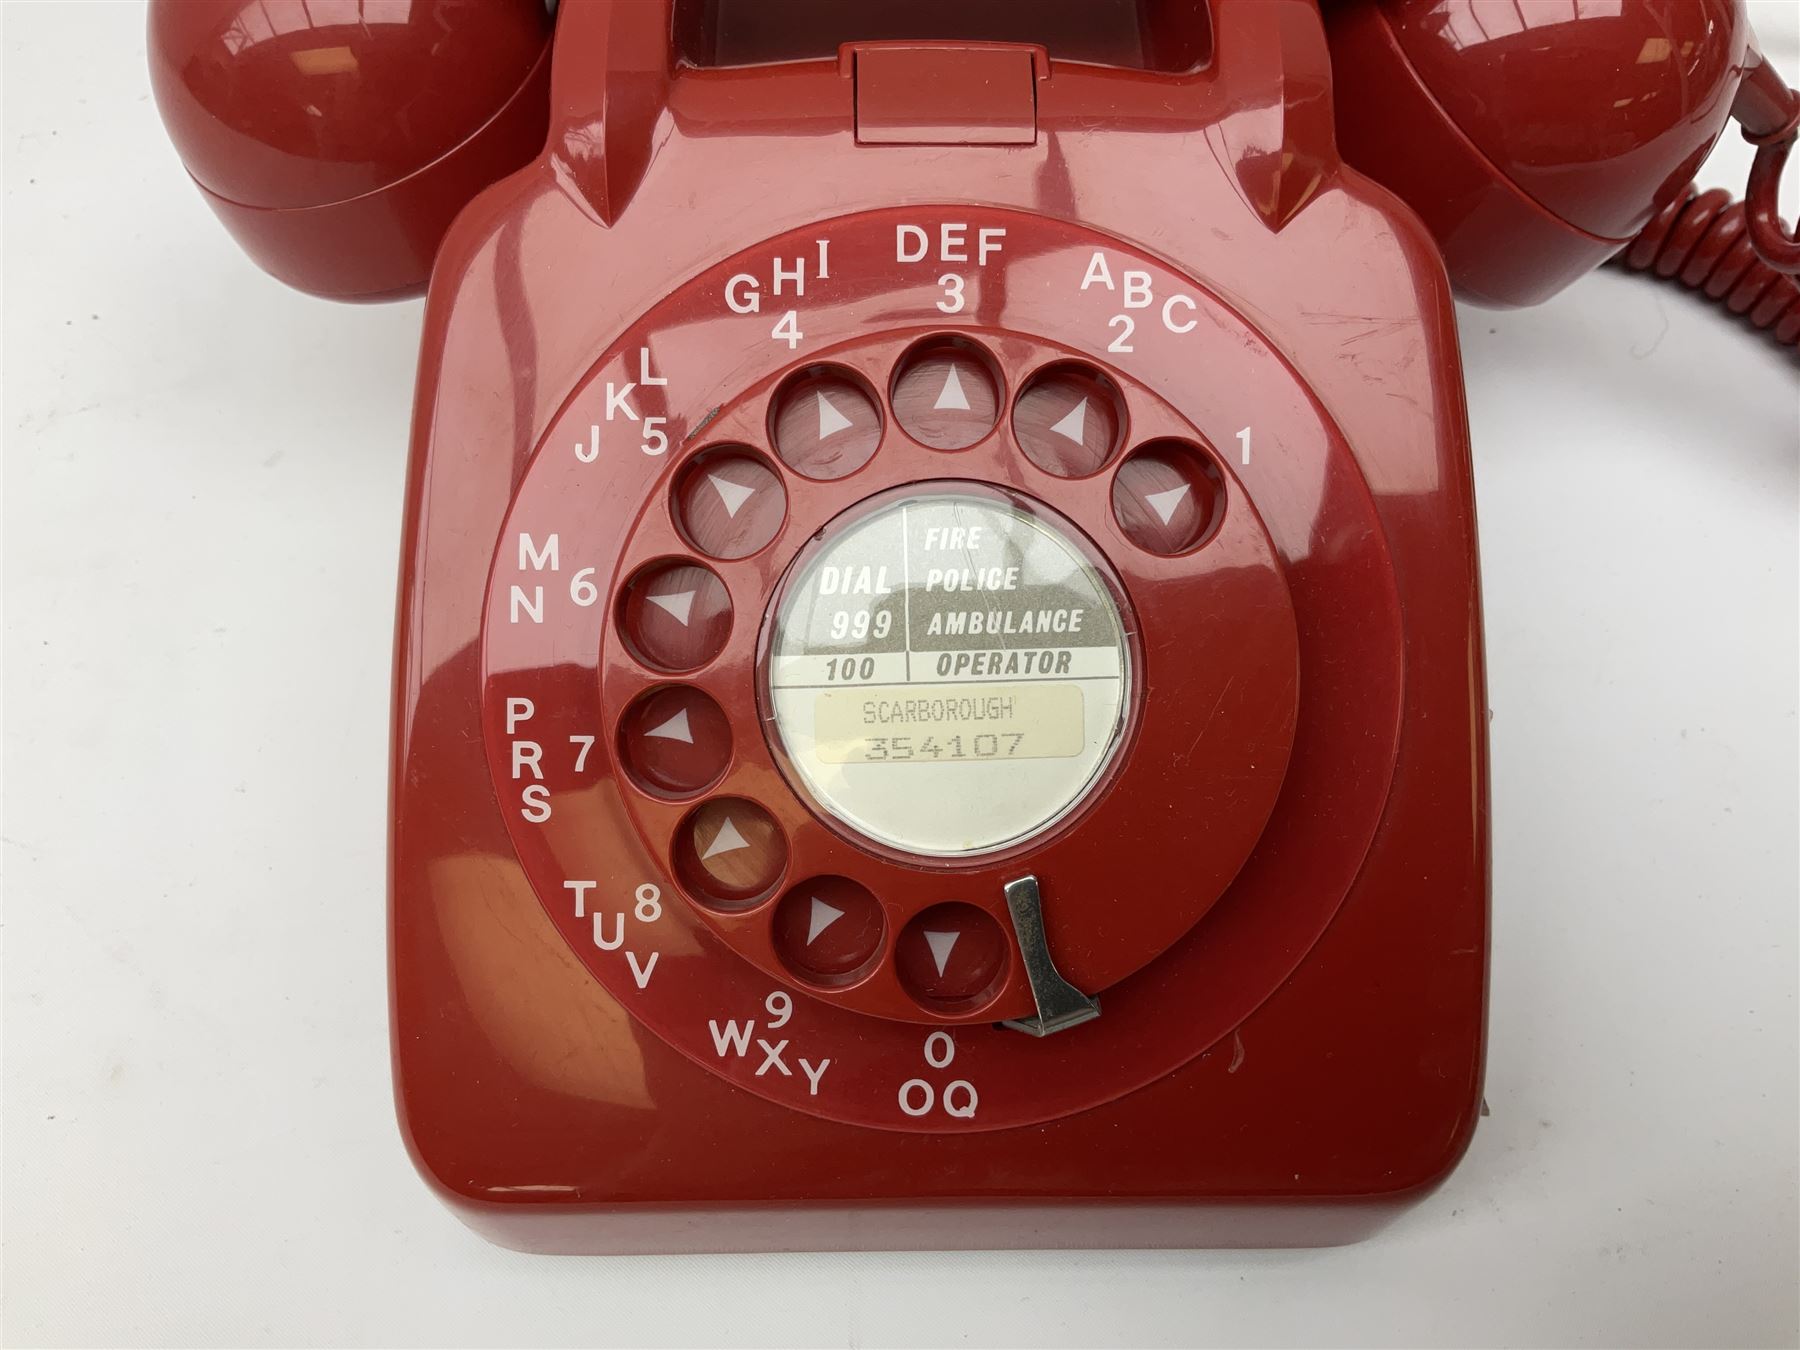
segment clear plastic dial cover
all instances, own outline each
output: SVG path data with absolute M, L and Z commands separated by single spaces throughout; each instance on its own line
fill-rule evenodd
M 862 835 L 903 852 L 946 857 L 985 853 L 1025 841 L 1069 815 L 1106 768 L 1124 731 L 1132 676 L 1127 626 L 1106 578 L 1048 515 L 1009 498 L 945 489 L 900 497 L 830 528 L 784 588 L 774 616 L 764 675 L 771 736 L 797 786 L 827 814 Z

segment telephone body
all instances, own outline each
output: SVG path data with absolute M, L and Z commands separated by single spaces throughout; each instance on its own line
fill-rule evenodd
M 285 281 L 344 299 L 428 292 L 407 492 L 394 713 L 391 858 L 392 1032 L 398 1112 L 419 1170 L 468 1223 L 497 1242 L 538 1251 L 1029 1245 L 1282 1245 L 1353 1241 L 1435 1186 L 1462 1156 L 1480 1111 L 1488 924 L 1486 721 L 1474 510 L 1451 286 L 1496 304 L 1537 301 L 1693 204 L 1685 183 L 1733 109 L 1776 145 L 1789 112 L 1734 0 L 1634 0 L 1589 19 L 1463 0 L 983 4 L 566 0 L 563 5 L 429 1 L 283 32 L 254 4 L 157 4 L 150 19 L 158 99 L 203 193 L 256 258 Z M 1758 323 L 1796 326 L 1738 217 L 1733 240 Z M 1578 121 L 1615 94 L 1634 106 L 1603 126 Z

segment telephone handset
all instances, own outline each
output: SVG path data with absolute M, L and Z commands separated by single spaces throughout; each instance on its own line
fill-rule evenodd
M 804 1246 L 1326 1243 L 1358 1237 L 1449 1172 L 1472 1132 L 1480 1098 L 1487 919 L 1485 720 L 1472 490 L 1449 282 L 1491 304 L 1535 302 L 1613 255 L 1704 290 L 1790 345 L 1800 336 L 1799 256 L 1773 205 L 1800 104 L 1756 53 L 1738 0 L 1632 0 L 1597 8 L 1436 0 L 837 4 L 837 0 L 419 1 L 290 12 L 240 0 L 158 0 L 150 15 L 158 103 L 202 192 L 258 263 L 303 290 L 354 300 L 429 291 L 409 479 L 396 680 L 391 895 L 394 1058 L 402 1123 L 419 1168 L 475 1228 L 509 1245 L 567 1251 Z M 1762 144 L 1747 210 L 1690 191 L 1689 176 L 1733 113 Z

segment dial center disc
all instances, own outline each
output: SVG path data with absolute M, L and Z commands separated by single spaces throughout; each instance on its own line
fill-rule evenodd
M 1098 554 L 1062 519 L 1031 499 L 971 483 L 922 484 L 872 498 L 833 521 L 799 557 L 773 601 L 761 666 L 762 695 L 771 745 L 791 783 L 831 821 L 881 845 L 910 854 L 948 858 L 972 856 L 1020 845 L 1056 826 L 1078 808 L 1104 776 L 1123 738 L 1133 693 L 1130 626 L 1120 587 Z

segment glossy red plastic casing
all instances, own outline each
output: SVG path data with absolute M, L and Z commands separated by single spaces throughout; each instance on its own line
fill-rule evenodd
M 362 3 L 269 4 L 264 0 L 157 0 L 149 8 L 148 44 L 153 91 L 171 137 L 208 204 L 250 256 L 269 273 L 300 290 L 339 300 L 384 300 L 422 292 L 445 229 L 476 191 L 525 163 L 543 145 L 551 27 L 543 0 L 366 0 Z
M 1454 284 L 1468 300 L 1501 307 L 1538 304 L 1619 252 L 1662 208 L 1682 193 L 1722 130 L 1743 74 L 1757 59 L 1741 0 L 1636 0 L 1622 5 L 1538 4 L 1499 0 L 1374 0 L 1325 6 L 1334 59 L 1339 137 L 1345 158 L 1408 201 L 1437 238 Z
M 497 1242 L 537 1251 L 1334 1243 L 1358 1238 L 1441 1180 L 1467 1147 L 1480 1103 L 1487 948 L 1487 786 L 1480 616 L 1468 443 L 1450 292 L 1431 238 L 1412 213 L 1337 157 L 1325 31 L 1311 0 L 1214 0 L 1192 38 L 1196 69 L 1114 68 L 993 41 L 848 45 L 834 57 L 739 67 L 692 65 L 665 3 L 564 4 L 556 40 L 548 148 L 536 162 L 476 198 L 444 239 L 427 306 L 407 500 L 395 704 L 391 903 L 393 1036 L 399 1116 L 420 1171 L 468 1223 Z M 796 795 L 756 731 L 757 634 L 793 560 L 847 505 L 947 481 L 1045 504 L 1121 576 L 1144 664 L 1138 719 L 1194 718 L 1129 743 L 1133 815 L 1094 804 L 1018 856 L 1042 872 L 1051 950 L 1100 989 L 1101 1017 L 1040 1041 L 990 1024 L 1029 1009 L 1014 950 L 973 1009 L 912 1005 L 881 962 L 844 988 L 783 978 L 774 898 L 811 870 L 851 871 L 877 893 L 892 933 L 934 897 L 1004 914 L 984 860 L 899 860 L 856 845 Z M 710 910 L 676 860 L 694 812 L 725 791 L 767 807 L 783 879 L 741 904 Z M 1022 392 L 1062 362 L 1116 393 L 1123 435 L 1097 469 L 1052 474 L 1023 453 Z M 632 784 L 630 707 L 668 686 L 733 737 L 714 785 L 668 803 Z M 945 339 L 987 363 L 1002 402 L 993 428 L 967 450 L 930 450 L 906 418 L 907 354 Z M 731 615 L 697 669 L 663 672 L 629 638 L 636 575 L 664 564 L 712 574 Z M 782 462 L 783 390 L 824 367 L 882 427 L 866 465 L 828 481 Z M 1215 485 L 1223 524 L 1162 556 L 1126 488 L 1160 438 L 1175 438 Z M 688 483 L 729 453 L 738 489 L 779 494 L 750 553 L 697 540 Z M 1122 882 L 1217 842 L 1216 860 L 1152 897 Z M 1236 660 L 1255 675 L 1234 683 L 1199 667 Z M 1247 829 L 1241 850 L 1208 829 Z

